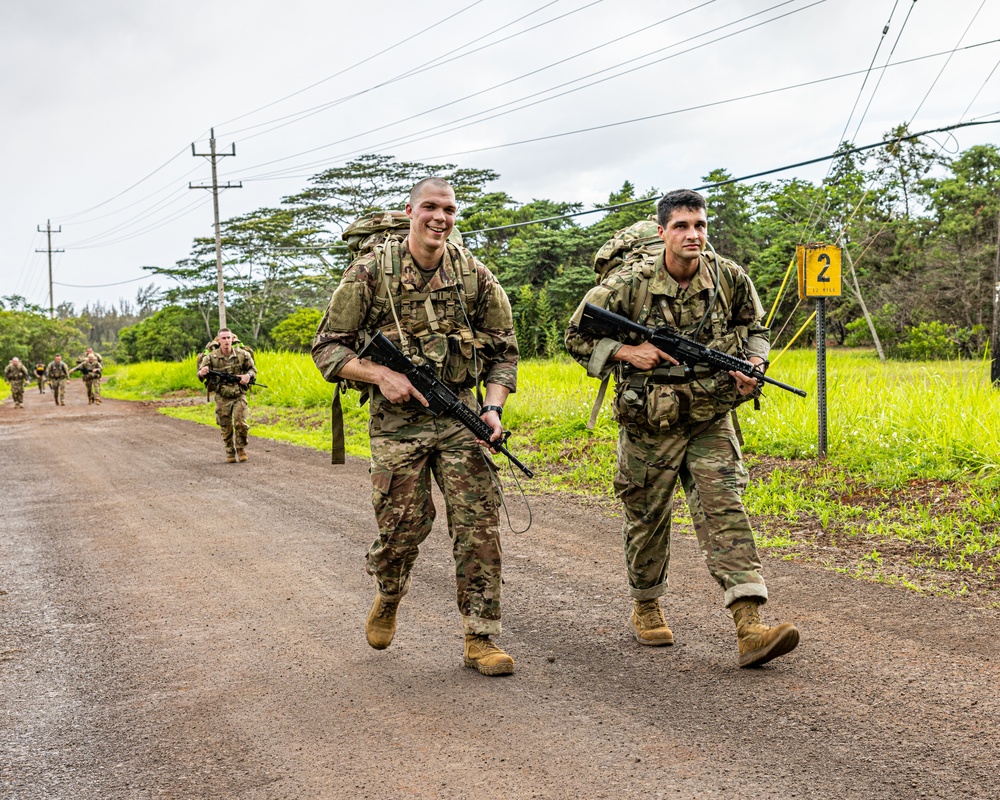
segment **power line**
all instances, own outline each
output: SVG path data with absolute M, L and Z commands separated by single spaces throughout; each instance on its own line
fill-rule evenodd
M 142 276 L 142 277 L 111 283 L 95 285 L 81 285 L 56 282 L 54 283 L 57 285 L 73 288 L 103 288 L 123 285 L 140 281 L 145 280 L 151 276 Z
M 973 126 L 1000 124 L 1000 119 L 987 121 L 971 121 L 918 132 L 902 137 L 895 137 L 875 143 L 837 151 L 831 154 L 717 182 L 694 187 L 696 191 L 706 190 L 761 177 L 838 158 L 847 155 L 872 149 L 901 141 L 906 141 L 931 134 Z M 655 202 L 658 198 L 646 198 L 607 206 L 500 226 L 464 231 L 460 231 L 464 235 L 469 235 L 499 231 L 556 221 L 603 212 L 613 211 L 623 208 Z
M 615 79 L 725 40 L 820 4 L 827 0 L 816 0 L 808 5 L 681 51 L 647 63 L 518 107 L 497 113 L 493 112 L 572 85 L 650 57 L 786 5 L 797 0 L 785 0 L 764 10 L 681 40 L 563 83 L 521 97 L 514 100 L 413 133 L 386 140 L 372 146 L 350 151 L 322 160 L 294 166 L 287 169 L 243 178 L 247 180 L 262 177 L 276 177 L 293 170 L 319 167 L 362 152 L 372 152 L 373 148 L 381 148 L 391 145 L 408 145 L 526 109 L 610 80 Z M 348 139 L 333 142 L 289 156 L 252 166 L 247 169 L 256 169 L 330 147 Z
M 409 36 L 370 56 L 310 85 L 249 112 L 245 113 L 221 123 L 220 127 L 236 121 L 278 104 L 333 79 L 370 61 L 428 32 L 438 26 L 457 17 L 482 2 L 484 0 L 476 0 L 458 11 L 449 13 L 441 19 L 420 31 Z M 257 126 L 235 131 L 228 135 L 234 135 Z

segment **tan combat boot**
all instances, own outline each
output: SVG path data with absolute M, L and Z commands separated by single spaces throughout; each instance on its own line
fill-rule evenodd
M 730 606 L 737 629 L 738 637 L 739 667 L 756 666 L 788 653 L 796 647 L 799 641 L 799 632 L 792 623 L 783 623 L 773 627 L 769 627 L 761 622 L 759 614 L 759 601 L 752 599 L 742 599 L 735 602 Z
M 369 645 L 376 649 L 385 649 L 391 644 L 396 626 L 396 615 L 400 599 L 390 600 L 377 591 L 376 596 L 366 620 L 366 635 Z
M 510 656 L 490 640 L 489 636 L 472 634 L 467 634 L 465 638 L 464 653 L 464 662 L 465 666 L 476 669 L 482 674 L 490 676 L 510 675 L 514 668 L 514 661 Z
M 237 458 L 235 452 L 227 452 L 227 457 L 226 459 L 227 463 L 236 463 Z
M 640 644 L 651 646 L 661 646 L 672 645 L 674 641 L 672 632 L 666 624 L 658 599 L 650 600 L 633 600 L 633 609 L 629 622 L 629 629 Z
M 244 462 L 248 461 L 248 456 L 244 448 L 237 448 L 236 452 L 239 462 Z

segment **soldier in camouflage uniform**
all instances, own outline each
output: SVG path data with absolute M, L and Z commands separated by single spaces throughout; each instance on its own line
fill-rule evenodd
M 56 405 L 64 406 L 65 383 L 69 379 L 70 371 L 66 363 L 62 361 L 60 354 L 56 354 L 52 362 L 50 362 L 46 368 L 46 377 L 52 390 L 53 395 Z
M 89 354 L 79 366 L 83 380 L 87 388 L 88 404 L 101 404 L 100 387 L 100 382 L 102 374 L 102 366 L 97 357 L 91 350 Z
M 229 463 L 249 461 L 246 449 L 249 426 L 247 422 L 248 408 L 246 393 L 250 383 L 257 376 L 252 354 L 241 347 L 233 347 L 234 335 L 228 328 L 221 328 L 216 338 L 220 347 L 202 355 L 198 359 L 198 376 L 215 395 L 216 409 L 216 421 L 220 428 Z M 240 376 L 240 384 L 224 383 L 208 375 L 209 369 Z
M 710 367 L 686 368 L 648 342 L 633 346 L 610 339 L 592 340 L 578 334 L 583 303 L 570 321 L 565 343 L 571 354 L 597 378 L 615 372 L 614 414 L 619 426 L 617 475 L 614 486 L 624 508 L 623 542 L 633 609 L 628 625 L 639 644 L 657 646 L 674 643 L 657 599 L 667 591 L 672 503 L 678 478 L 684 488 L 698 540 L 711 574 L 724 591 L 723 602 L 732 611 L 737 627 L 740 666 L 754 666 L 791 651 L 798 643 L 799 633 L 789 622 L 772 628 L 760 622 L 758 607 L 768 598 L 753 535 L 741 498 L 748 481 L 730 412 L 741 400 L 758 395 L 757 381 L 739 372 L 713 372 Z M 650 327 L 668 325 L 706 345 L 766 367 L 770 333 L 762 323 L 763 310 L 750 277 L 736 263 L 704 254 L 707 238 L 706 203 L 700 194 L 680 189 L 661 198 L 657 210 L 658 233 L 665 245 L 650 274 L 639 266 L 627 263 L 590 290 L 583 300 Z M 632 308 L 636 297 L 645 297 L 638 308 Z
M 429 482 L 433 475 L 444 496 L 456 568 L 457 598 L 465 635 L 464 664 L 486 675 L 505 675 L 513 672 L 514 660 L 489 638 L 501 633 L 501 550 L 494 466 L 468 429 L 450 417 L 435 418 L 425 411 L 426 401 L 405 376 L 357 356 L 367 334 L 379 328 L 416 362 L 432 365 L 440 378 L 472 408 L 477 408 L 472 392 L 479 378 L 487 388 L 480 416 L 492 428 L 491 442 L 502 436 L 501 413 L 508 394 L 516 390 L 518 352 L 508 298 L 490 271 L 463 248 L 448 240 L 455 223 L 456 201 L 452 187 L 440 178 L 425 179 L 412 188 L 406 210 L 410 225 L 406 238 L 397 242 L 399 261 L 390 279 L 382 273 L 378 255 L 368 252 L 354 260 L 334 293 L 311 350 L 317 366 L 329 382 L 348 380 L 370 396 L 371 475 L 373 504 L 379 532 L 367 555 L 366 570 L 376 578 L 376 596 L 366 621 L 366 639 L 376 650 L 388 647 L 395 633 L 397 607 L 409 588 L 411 568 L 436 516 Z M 389 305 L 372 312 L 380 290 L 388 295 Z M 476 287 L 471 302 L 465 295 L 466 279 Z
M 13 357 L 4 370 L 4 379 L 10 387 L 13 401 L 16 408 L 23 408 L 24 390 L 24 384 L 26 380 L 30 380 L 30 374 L 27 368 L 20 361 L 19 357 Z

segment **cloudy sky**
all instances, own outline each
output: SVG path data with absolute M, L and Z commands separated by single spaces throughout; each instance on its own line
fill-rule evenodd
M 45 226 L 51 219 L 54 249 L 55 304 L 114 303 L 150 283 L 142 265 L 170 266 L 190 253 L 193 237 L 212 235 L 211 193 L 187 185 L 211 180 L 209 162 L 191 151 L 207 152 L 213 127 L 220 151 L 237 153 L 220 161 L 220 180 L 244 184 L 220 195 L 223 219 L 274 204 L 305 187 L 310 175 L 366 153 L 386 153 L 402 159 L 494 169 L 502 176 L 492 187 L 525 202 L 537 197 L 599 205 L 627 179 L 641 189 L 692 186 L 717 166 L 738 177 L 829 154 L 844 139 L 867 145 L 903 121 L 915 132 L 971 121 L 1000 121 L 1000 0 L 461 0 L 442 4 L 235 0 L 1 0 L 0 5 L 2 188 L 0 194 L 0 296 L 16 294 L 49 306 Z M 1000 144 L 1000 124 L 985 124 L 928 137 L 926 143 L 950 153 L 981 143 Z M 820 180 L 826 164 L 774 175 Z

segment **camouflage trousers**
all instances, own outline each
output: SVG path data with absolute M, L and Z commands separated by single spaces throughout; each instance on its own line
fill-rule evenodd
M 226 398 L 215 394 L 216 408 L 216 421 L 220 428 L 223 441 L 227 454 L 234 454 L 237 449 L 242 449 L 246 447 L 249 428 L 247 421 L 248 413 L 248 405 L 244 394 L 234 398 Z
M 20 380 L 16 380 L 9 383 L 12 399 L 16 406 L 19 406 L 23 404 L 24 396 L 24 382 Z
M 88 401 L 90 402 L 94 402 L 100 399 L 101 395 L 100 390 L 100 379 L 98 378 L 89 380 L 85 379 L 85 384 L 87 389 Z
M 450 417 L 435 419 L 423 414 L 420 421 L 394 427 L 391 433 L 372 432 L 371 449 L 372 500 L 379 532 L 367 555 L 366 569 L 376 580 L 379 592 L 391 598 L 403 596 L 409 588 L 410 574 L 420 546 L 431 531 L 436 512 L 431 493 L 431 474 L 443 494 L 454 559 L 458 605 L 466 634 L 492 635 L 501 632 L 501 566 L 502 556 L 498 520 L 498 496 L 490 475 L 495 468 L 466 428 Z
M 64 404 L 65 388 L 66 379 L 54 379 L 50 381 L 50 387 L 52 390 L 53 397 L 56 404 L 59 405 Z
M 40 393 L 44 393 L 45 385 L 45 379 L 42 375 L 36 378 L 38 388 Z
M 698 541 L 711 575 L 724 590 L 724 603 L 727 607 L 740 598 L 751 597 L 765 603 L 767 595 L 753 534 L 741 497 L 749 480 L 729 415 L 712 421 L 674 427 L 656 434 L 620 428 L 618 444 L 618 470 L 614 485 L 624 507 L 623 541 L 631 597 L 642 600 L 658 598 L 667 591 L 672 509 L 678 477 L 684 490 Z

